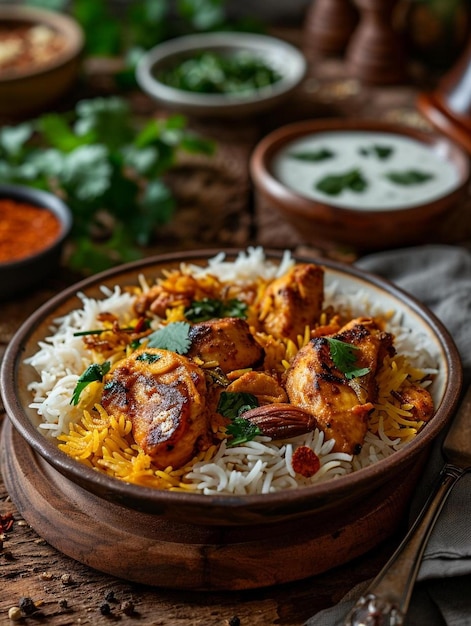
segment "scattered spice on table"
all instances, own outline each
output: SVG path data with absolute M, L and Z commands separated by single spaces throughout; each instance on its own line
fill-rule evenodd
M 0 198 L 0 262 L 9 262 L 25 258 L 47 248 L 58 238 L 61 228 L 60 220 L 49 210 L 26 203 L 6 198 Z

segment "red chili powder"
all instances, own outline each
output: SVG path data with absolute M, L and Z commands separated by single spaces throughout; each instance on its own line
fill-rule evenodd
M 0 262 L 8 262 L 24 258 L 34 254 L 46 248 L 58 238 L 61 228 L 60 220 L 49 210 L 28 204 L 5 198 L 0 198 Z

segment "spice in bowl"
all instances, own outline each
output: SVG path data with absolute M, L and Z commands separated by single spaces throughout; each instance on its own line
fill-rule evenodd
M 0 262 L 6 263 L 26 258 L 47 248 L 58 238 L 61 231 L 61 224 L 57 216 L 49 210 L 27 203 L 5 198 L 0 198 Z
M 55 59 L 57 55 L 65 46 L 65 38 L 47 25 L 39 24 L 19 24 L 15 26 L 0 27 L 0 75 L 4 72 L 20 72 L 44 65 Z

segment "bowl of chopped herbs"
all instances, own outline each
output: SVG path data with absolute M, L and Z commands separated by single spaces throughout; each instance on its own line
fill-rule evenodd
M 466 208 L 463 204 L 470 178 L 469 159 L 464 150 L 444 136 L 392 123 L 348 118 L 307 120 L 279 128 L 263 138 L 253 151 L 250 168 L 258 203 L 275 209 L 291 226 L 299 238 L 322 249 L 344 247 L 358 252 L 453 239 L 453 225 Z
M 136 69 L 136 79 L 142 90 L 164 107 L 192 115 L 221 117 L 258 114 L 280 103 L 290 96 L 303 80 L 306 72 L 306 62 L 304 56 L 297 48 L 277 38 L 258 34 L 233 32 L 215 32 L 180 37 L 159 45 L 143 55 Z

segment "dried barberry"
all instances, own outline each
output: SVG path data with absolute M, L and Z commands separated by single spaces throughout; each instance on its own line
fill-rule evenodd
M 307 478 L 309 478 L 316 474 L 320 467 L 320 462 L 319 458 L 312 449 L 306 446 L 299 446 L 293 454 L 292 461 L 292 466 L 295 472 Z

